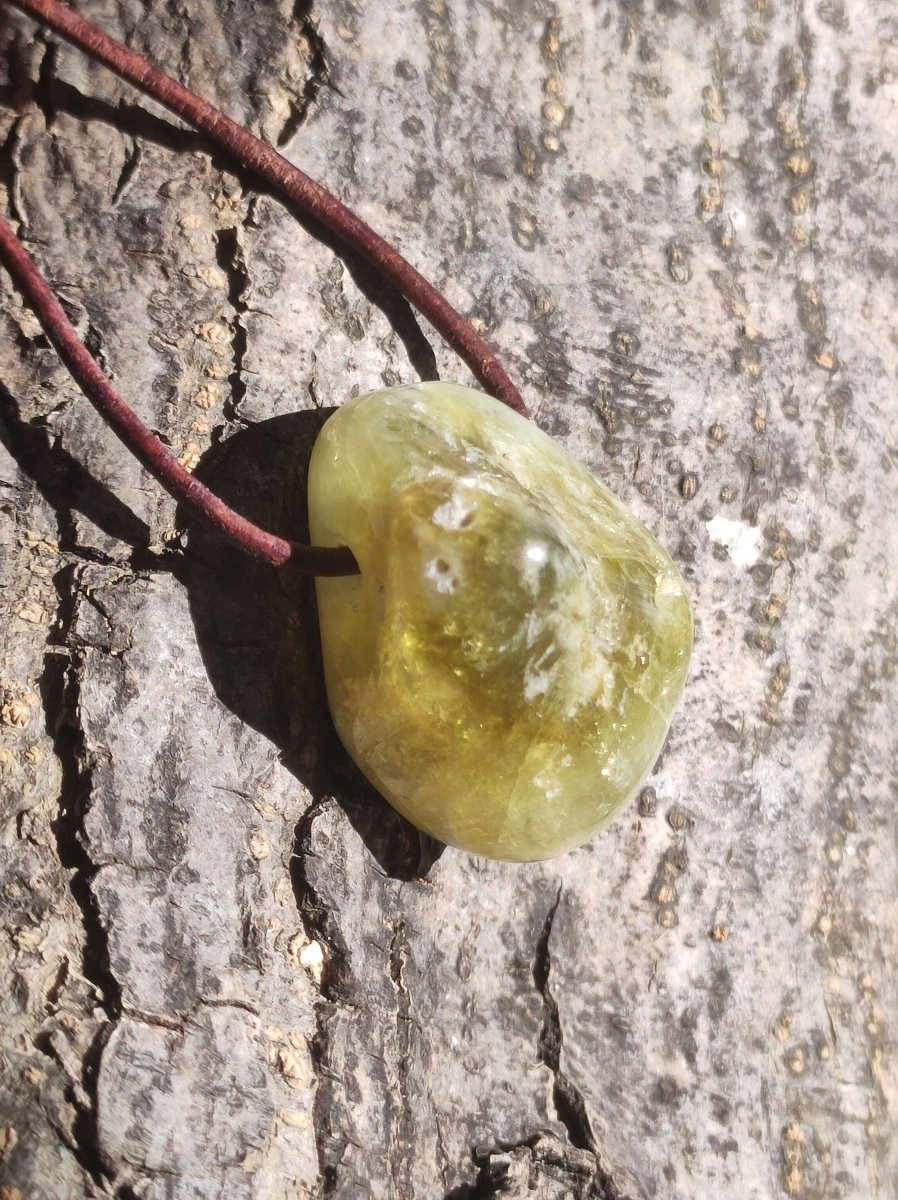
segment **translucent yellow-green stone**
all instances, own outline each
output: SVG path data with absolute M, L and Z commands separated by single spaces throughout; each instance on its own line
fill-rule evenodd
M 316 580 L 325 675 L 331 712 L 340 738 L 360 769 L 400 813 L 431 835 L 476 854 L 516 861 L 543 859 L 577 846 L 592 835 L 636 791 L 658 756 L 686 675 L 692 640 L 691 612 L 682 577 L 652 534 L 597 481 L 533 424 L 487 396 L 459 385 L 436 383 L 376 392 L 347 403 L 326 422 L 314 448 L 309 475 L 310 527 L 315 545 L 349 545 L 362 569 L 358 577 Z

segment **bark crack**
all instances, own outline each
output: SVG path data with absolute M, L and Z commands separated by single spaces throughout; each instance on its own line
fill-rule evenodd
M 24 207 L 21 202 L 18 154 L 24 118 L 20 115 L 11 125 L 6 138 L 0 148 L 0 180 L 6 188 L 10 213 L 13 219 L 24 226 L 26 222 Z
M 549 910 L 538 941 L 533 966 L 534 982 L 543 999 L 543 1023 L 538 1042 L 539 1059 L 550 1069 L 554 1079 L 553 1100 L 558 1118 L 565 1127 L 572 1145 L 580 1149 L 594 1151 L 594 1140 L 583 1096 L 561 1069 L 560 1061 L 563 1038 L 558 1005 L 552 993 L 550 982 L 551 960 L 549 945 L 554 922 L 562 897 L 562 888 L 560 884 L 554 902 Z
M 565 1200 L 624 1200 L 618 1191 L 609 1190 L 592 1153 L 574 1149 L 546 1131 L 541 1131 L 517 1141 L 477 1148 L 472 1156 L 478 1173 L 473 1181 L 460 1184 L 445 1193 L 442 1200 L 485 1200 L 489 1197 L 505 1195 L 545 1194 L 540 1183 L 548 1183 L 552 1196 L 558 1194 L 558 1185 L 563 1184 Z
M 346 945 L 333 914 L 325 900 L 318 893 L 308 876 L 307 860 L 315 855 L 312 843 L 314 821 L 323 806 L 319 803 L 311 806 L 295 828 L 294 848 L 290 863 L 291 880 L 297 909 L 307 937 L 318 941 L 326 947 L 326 967 L 320 985 L 323 1000 L 335 1002 L 345 1001 L 349 994 L 348 979 L 348 954 Z
M 326 1200 L 335 1193 L 339 1182 L 338 1166 L 346 1144 L 330 1127 L 334 1078 L 328 1063 L 331 1038 L 329 1023 L 338 1003 L 347 998 L 348 951 L 330 907 L 317 892 L 309 875 L 309 862 L 315 855 L 313 844 L 315 819 L 322 806 L 314 803 L 296 826 L 290 872 L 297 909 L 307 937 L 318 941 L 327 947 L 324 972 L 320 984 L 320 997 L 315 1004 L 315 1033 L 310 1043 L 311 1062 L 317 1079 L 316 1098 L 314 1104 L 314 1135 L 320 1175 L 319 1200 Z
M 0 181 L 6 187 L 10 216 L 22 226 L 28 225 L 21 190 L 21 167 L 18 156 L 21 145 L 23 128 L 36 86 L 24 56 L 21 34 L 17 30 L 10 44 L 7 57 L 7 71 L 9 82 L 9 104 L 16 114 L 0 149 Z
M 125 158 L 116 183 L 111 200 L 111 206 L 115 207 L 126 192 L 133 181 L 142 159 L 142 149 L 139 141 L 126 135 L 122 134 L 125 145 Z
M 561 1061 L 563 1034 L 558 1004 L 552 991 L 551 982 L 552 967 L 550 945 L 554 922 L 562 899 L 563 888 L 560 883 L 555 898 L 549 910 L 536 946 L 532 971 L 534 983 L 543 1000 L 543 1023 L 538 1042 L 538 1056 L 553 1075 L 553 1102 L 558 1119 L 564 1127 L 571 1145 L 592 1155 L 595 1163 L 592 1194 L 599 1200 L 625 1200 L 608 1171 L 602 1163 L 583 1094 L 562 1068 Z
M 411 1194 L 411 1183 L 409 1177 L 414 1142 L 409 1090 L 409 1070 L 411 1054 L 411 1001 L 404 979 L 404 970 L 408 949 L 405 921 L 401 917 L 394 922 L 389 948 L 389 973 L 396 993 L 397 1007 L 395 1021 L 396 1047 L 396 1090 L 398 1094 L 397 1112 L 391 1122 L 389 1142 L 389 1156 L 391 1163 L 391 1180 L 395 1182 L 397 1196 L 401 1198 Z
M 60 1051 L 53 1038 L 37 1037 L 34 1042 L 35 1049 L 57 1064 L 70 1081 L 65 1090 L 65 1097 L 75 1113 L 69 1126 L 56 1115 L 47 1113 L 50 1123 L 64 1145 L 68 1148 L 79 1165 L 97 1187 L 105 1192 L 112 1176 L 99 1151 L 96 1108 L 97 1078 L 102 1051 L 114 1026 L 106 1022 L 97 1030 L 80 1063 L 80 1078 L 72 1079 L 71 1063 L 66 1054 Z
M 88 854 L 82 836 L 82 822 L 92 788 L 92 770 L 85 753 L 83 733 L 78 714 L 80 699 L 80 671 L 83 664 L 83 654 L 80 648 L 70 647 L 68 654 L 47 653 L 41 680 L 41 692 L 47 724 L 61 769 L 59 811 L 54 827 L 60 861 L 70 872 L 70 889 L 81 911 L 85 935 L 82 973 L 98 990 L 104 1010 L 111 1019 L 116 1019 L 122 1010 L 120 988 L 109 967 L 107 939 L 90 886 L 98 868 Z M 69 637 L 79 591 L 78 568 L 66 567 L 58 575 L 56 580 L 59 597 L 58 619 L 64 641 Z
M 493 1197 L 500 1196 L 505 1189 L 508 1173 L 508 1164 L 504 1159 L 496 1162 L 496 1156 L 489 1154 L 479 1162 L 477 1177 L 473 1182 L 460 1184 L 445 1192 L 443 1200 L 489 1200 Z
M 205 137 L 192 129 L 181 127 L 162 117 L 152 114 L 138 104 L 122 100 L 114 103 L 85 94 L 72 84 L 51 75 L 49 66 L 41 70 L 46 82 L 32 84 L 30 96 L 45 115 L 63 113 L 85 123 L 100 122 L 115 130 L 124 137 L 151 143 L 178 154 L 199 152 L 217 159 Z
M 134 576 L 144 572 L 171 569 L 176 556 L 169 552 L 158 553 L 149 549 L 150 532 L 147 525 L 104 484 L 95 479 L 85 467 L 64 448 L 61 435 L 54 434 L 43 418 L 24 420 L 14 396 L 0 382 L 0 442 L 53 511 L 61 558 L 70 564 L 87 563 L 113 568 Z M 81 514 L 102 532 L 131 548 L 127 558 L 120 558 L 94 547 L 79 544 L 76 512 Z M 65 636 L 71 643 L 72 631 L 66 626 Z
M 47 41 L 45 34 L 39 33 L 36 40 L 44 46 L 44 51 L 39 65 L 37 79 L 34 84 L 31 98 L 43 114 L 47 133 L 51 132 L 56 113 L 55 99 L 56 71 L 59 49 L 55 42 Z
M 108 939 L 91 885 L 98 869 L 88 854 L 83 838 L 83 818 L 92 790 L 92 770 L 85 751 L 84 736 L 79 717 L 80 675 L 84 652 L 69 644 L 80 590 L 78 566 L 67 566 L 56 575 L 58 627 L 63 646 L 68 645 L 67 655 L 56 648 L 46 654 L 40 687 L 46 722 L 59 764 L 61 777 L 57 817 L 53 823 L 58 857 L 69 876 L 69 889 L 81 915 L 82 928 L 81 973 L 93 986 L 105 1017 L 83 1059 L 80 1086 L 72 1087 L 69 1098 L 76 1112 L 72 1127 L 72 1150 L 81 1166 L 99 1186 L 112 1176 L 100 1150 L 97 1107 L 97 1080 L 102 1051 L 122 1011 L 121 988 L 110 967 Z
M 278 148 L 285 146 L 295 135 L 304 122 L 311 107 L 323 87 L 330 83 L 330 70 L 325 42 L 318 28 L 311 19 L 312 0 L 296 0 L 291 20 L 298 28 L 300 37 L 305 45 L 309 69 L 309 73 L 301 90 L 295 94 L 290 104 L 290 113 L 277 138 L 276 144 Z
M 228 299 L 232 312 L 230 321 L 231 335 L 232 368 L 228 377 L 230 396 L 224 407 L 225 419 L 231 422 L 242 422 L 240 408 L 247 391 L 244 375 L 244 366 L 248 345 L 245 315 L 248 309 L 246 298 L 250 282 L 246 259 L 241 239 L 241 228 L 235 225 L 220 230 L 216 237 L 218 266 L 225 272 L 228 282 Z

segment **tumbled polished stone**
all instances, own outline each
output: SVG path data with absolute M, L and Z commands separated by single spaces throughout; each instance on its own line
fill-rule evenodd
M 315 545 L 349 545 L 362 569 L 358 577 L 316 580 L 327 693 L 335 725 L 348 752 L 375 787 L 410 821 L 435 837 L 476 854 L 515 861 L 541 860 L 576 846 L 592 835 L 635 792 L 658 757 L 687 670 L 692 638 L 691 610 L 682 579 L 672 561 L 645 527 L 550 437 L 494 399 L 460 385 L 435 383 L 376 392 L 349 402 L 328 419 L 314 447 L 309 474 L 310 528 Z

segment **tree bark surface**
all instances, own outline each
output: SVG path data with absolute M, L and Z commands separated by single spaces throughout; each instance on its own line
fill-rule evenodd
M 325 711 L 311 584 L 249 563 L 211 536 L 192 530 L 90 410 L 3 275 L 0 412 L 0 690 L 0 1196 L 194 1200 L 509 1198 L 897 1200 L 898 1187 L 898 871 L 895 773 L 898 651 L 898 225 L 898 10 L 882 0 L 597 0 L 324 2 L 82 0 L 80 10 L 265 136 L 369 220 L 486 332 L 546 430 L 613 487 L 670 548 L 690 583 L 697 623 L 693 670 L 662 759 L 639 798 L 587 847 L 545 864 L 511 867 L 440 848 L 402 822 L 353 770 Z M 281 533 L 301 530 L 307 454 L 327 409 L 372 388 L 436 376 L 471 381 L 449 351 L 378 279 L 150 102 L 4 5 L 3 201 L 94 353 L 145 419 L 237 507 Z

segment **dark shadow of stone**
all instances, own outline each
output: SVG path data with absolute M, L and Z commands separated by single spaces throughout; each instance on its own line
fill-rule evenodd
M 101 122 L 143 143 L 148 142 L 178 154 L 204 152 L 217 169 L 233 174 L 247 190 L 276 200 L 310 236 L 329 248 L 344 264 L 355 285 L 368 302 L 381 310 L 406 351 L 411 365 L 422 380 L 435 380 L 439 378 L 435 353 L 410 303 L 394 285 L 386 281 L 379 270 L 308 213 L 242 164 L 204 134 L 177 126 L 169 120 L 146 111 L 141 104 L 111 103 L 100 98 L 89 96 L 61 80 L 54 78 L 50 80 L 47 101 L 53 112 L 65 113 L 85 122 Z M 0 86 L 0 106 L 9 107 L 15 101 L 14 88 Z
M 78 512 L 109 536 L 130 546 L 138 552 L 145 551 L 149 541 L 149 530 L 146 524 L 105 485 L 94 478 L 89 471 L 61 446 L 43 423 L 23 420 L 17 401 L 5 383 L 0 380 L 0 441 L 25 475 L 31 479 L 36 488 L 55 514 L 61 548 L 74 551 L 76 541 L 72 513 Z
M 393 810 L 362 776 L 340 744 L 329 714 L 322 672 L 314 582 L 287 567 L 279 570 L 255 562 L 213 533 L 191 526 L 183 580 L 187 588 L 200 651 L 217 696 L 234 714 L 276 744 L 286 766 L 317 800 L 334 797 L 385 873 L 399 879 L 422 878 L 440 855 L 444 846 L 416 830 Z M 307 541 L 306 472 L 314 440 L 331 410 L 298 412 L 262 422 L 211 448 L 196 471 L 198 477 L 238 511 L 272 532 L 299 541 Z

